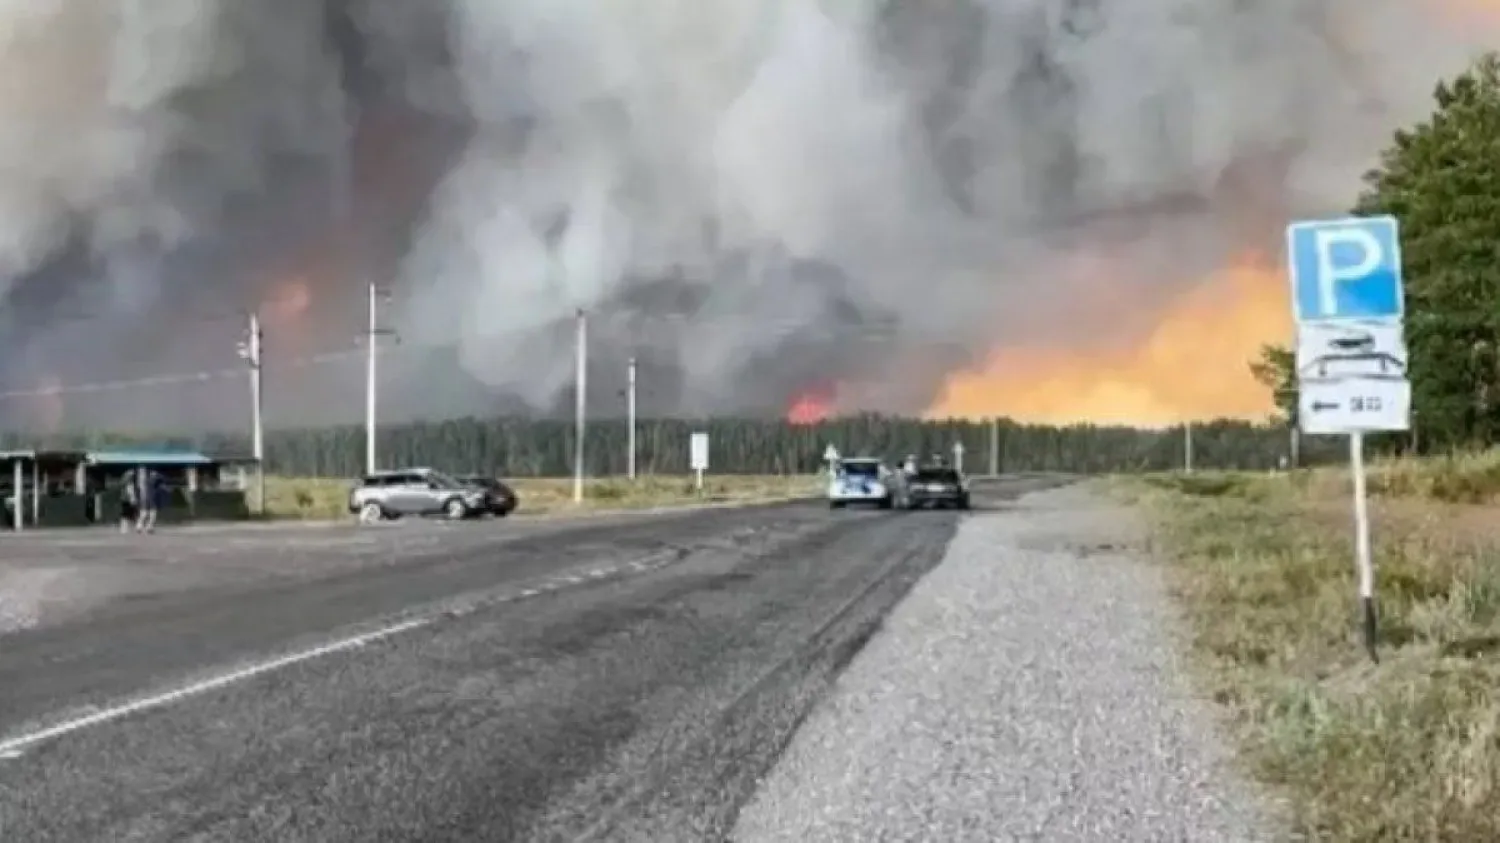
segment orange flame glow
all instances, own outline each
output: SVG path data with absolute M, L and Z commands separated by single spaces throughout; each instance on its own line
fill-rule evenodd
M 810 389 L 802 392 L 794 399 L 787 413 L 787 420 L 794 425 L 807 425 L 816 424 L 830 418 L 833 412 L 832 394 L 827 389 Z
M 311 304 L 311 293 L 307 281 L 301 277 L 291 277 L 282 280 L 276 285 L 272 294 L 265 303 L 270 323 L 283 325 L 296 322 L 305 314 Z
M 1190 289 L 1167 307 L 1146 340 L 1132 351 L 1090 354 L 1057 350 L 1003 349 L 992 356 L 982 371 L 959 373 L 948 380 L 929 417 L 1003 416 L 1026 422 L 1057 424 L 1082 421 L 1157 426 L 1213 417 L 1261 418 L 1274 409 L 1267 390 L 1253 379 L 1248 368 L 1264 343 L 1282 341 L 1290 332 L 1288 288 L 1283 274 L 1261 258 L 1247 257 Z

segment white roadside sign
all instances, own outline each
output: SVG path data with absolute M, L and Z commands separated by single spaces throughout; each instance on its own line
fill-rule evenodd
M 1309 381 L 1344 378 L 1398 378 L 1406 376 L 1409 359 L 1402 322 L 1370 320 L 1341 323 L 1304 323 L 1297 327 L 1296 366 L 1298 379 Z
M 1403 379 L 1349 378 L 1337 380 L 1303 382 L 1299 392 L 1299 418 L 1303 432 L 1315 435 L 1337 435 L 1358 432 L 1389 432 L 1410 430 L 1411 384 Z
M 1305 434 L 1348 435 L 1355 516 L 1355 561 L 1366 648 L 1372 660 L 1378 661 L 1377 611 L 1364 460 L 1364 437 L 1367 433 L 1405 431 L 1410 429 L 1411 389 L 1407 376 L 1408 355 L 1404 334 L 1405 296 L 1398 220 L 1392 216 L 1297 221 L 1287 227 L 1287 255 L 1293 315 L 1297 327 L 1296 374 L 1298 393 L 1298 424 Z
M 690 437 L 690 466 L 691 470 L 700 472 L 709 469 L 709 434 L 705 432 L 693 432 Z
M 690 464 L 695 476 L 695 485 L 698 492 L 703 492 L 704 472 L 709 468 L 709 434 L 705 432 L 693 432 L 690 437 Z

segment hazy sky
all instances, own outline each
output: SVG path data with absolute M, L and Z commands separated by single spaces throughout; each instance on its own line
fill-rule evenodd
M 799 389 L 842 381 L 867 409 L 920 411 L 947 373 L 1002 345 L 1130 345 L 1165 298 L 1246 247 L 1273 249 L 1289 215 L 1343 210 L 1392 128 L 1424 115 L 1436 79 L 1459 68 L 1496 29 L 1408 0 L 944 0 L 908 4 L 803 0 L 672 0 L 627 4 L 562 0 L 11 0 L 0 7 L 0 390 L 31 387 L 49 375 L 64 385 L 235 367 L 236 311 L 268 301 L 268 413 L 281 424 L 357 418 L 363 379 L 357 353 L 366 279 L 390 289 L 387 320 L 401 335 L 385 370 L 392 413 L 426 415 L 565 405 L 572 375 L 571 314 L 590 311 L 596 406 L 610 410 L 628 355 L 642 357 L 652 412 L 779 411 Z M 243 417 L 243 380 L 231 377 L 67 396 L 69 424 L 190 418 L 215 426 Z M 0 419 L 58 412 L 56 403 L 0 397 Z M 340 359 L 296 367 L 293 357 L 354 350 Z

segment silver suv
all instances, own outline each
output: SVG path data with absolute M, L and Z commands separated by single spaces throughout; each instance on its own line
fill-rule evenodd
M 366 476 L 351 490 L 348 504 L 350 512 L 357 515 L 362 522 L 368 523 L 405 516 L 443 515 L 451 520 L 459 520 L 483 514 L 488 510 L 487 492 L 461 482 L 441 472 L 425 467 L 378 472 Z

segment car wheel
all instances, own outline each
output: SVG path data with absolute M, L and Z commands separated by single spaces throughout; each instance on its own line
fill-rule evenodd
M 830 509 L 835 509 L 835 510 L 844 508 L 844 501 L 829 501 Z
M 893 506 L 893 499 L 889 496 L 888 496 L 881 499 L 878 505 L 880 509 L 885 510 L 891 509 Z
M 358 512 L 358 518 L 360 523 L 369 524 L 377 523 L 385 519 L 386 515 L 383 509 L 378 503 L 371 502 L 363 505 Z
M 965 496 L 958 501 L 957 508 L 966 511 L 971 509 L 969 497 Z
M 443 511 L 446 518 L 457 521 L 467 518 L 469 514 L 469 509 L 462 500 L 455 498 L 445 502 Z

